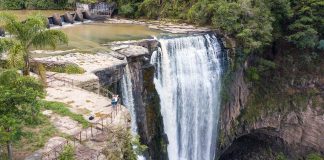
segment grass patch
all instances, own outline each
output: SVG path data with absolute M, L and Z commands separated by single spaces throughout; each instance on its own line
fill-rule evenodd
M 85 70 L 77 65 L 71 64 L 69 64 L 65 66 L 57 66 L 47 67 L 46 69 L 49 71 L 61 73 L 74 74 L 81 74 L 85 73 Z
M 86 120 L 84 118 L 81 114 L 77 114 L 72 112 L 69 110 L 67 105 L 63 103 L 59 102 L 43 101 L 43 107 L 48 110 L 52 110 L 53 112 L 63 116 L 67 116 L 83 125 L 82 126 L 84 127 L 82 128 L 86 128 L 90 126 L 90 123 Z
M 40 122 L 36 125 L 25 125 L 22 130 L 22 138 L 18 141 L 14 143 L 14 149 L 18 151 L 19 152 L 33 152 L 40 148 L 44 147 L 45 144 L 51 137 L 58 136 L 58 130 L 52 125 L 50 121 L 45 115 L 41 114 L 40 114 L 39 118 Z

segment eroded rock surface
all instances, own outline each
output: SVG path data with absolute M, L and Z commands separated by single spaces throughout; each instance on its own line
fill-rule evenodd
M 306 106 L 302 106 L 299 108 L 306 108 L 302 110 L 293 110 L 286 112 L 275 112 L 271 114 L 263 115 L 257 120 L 252 123 L 247 123 L 239 121 L 239 117 L 246 106 L 249 94 L 249 89 L 243 78 L 243 68 L 234 74 L 234 81 L 230 89 L 231 96 L 231 100 L 223 105 L 220 121 L 220 133 L 218 143 L 218 151 L 222 157 L 222 159 L 227 159 L 229 155 L 235 155 L 236 150 L 234 149 L 238 142 L 238 139 L 242 138 L 246 138 L 246 136 L 257 138 L 268 144 L 268 146 L 276 146 L 273 148 L 282 148 L 281 152 L 287 154 L 290 158 L 295 159 L 302 157 L 313 152 L 318 152 L 324 154 L 324 109 L 315 105 L 313 99 L 308 99 Z M 322 104 L 323 104 L 323 97 L 319 98 L 321 102 L 316 102 Z M 247 143 L 244 147 L 248 147 Z

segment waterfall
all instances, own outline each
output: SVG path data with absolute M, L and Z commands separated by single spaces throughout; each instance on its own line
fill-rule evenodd
M 125 69 L 125 73 L 123 74 L 121 82 L 122 98 L 123 105 L 127 107 L 130 112 L 131 116 L 131 126 L 132 134 L 134 134 L 134 135 L 138 133 L 137 126 L 136 116 L 134 100 L 132 83 L 131 76 L 130 72 L 129 65 L 126 65 Z M 145 160 L 145 157 L 138 155 L 137 158 L 139 160 Z
M 130 112 L 131 116 L 131 128 L 133 133 L 137 133 L 136 115 L 135 110 L 134 104 L 134 100 L 132 88 L 132 84 L 130 70 L 128 64 L 125 68 L 125 72 L 122 77 L 121 85 L 122 95 L 122 99 L 123 105 L 127 107 Z
M 164 128 L 169 140 L 168 149 L 168 155 L 170 160 L 211 160 L 215 158 L 217 130 L 220 102 L 221 77 L 222 67 L 221 62 L 223 57 L 220 45 L 215 35 L 202 35 L 176 38 L 160 39 L 161 48 L 152 54 L 151 62 L 156 68 L 154 83 L 161 100 L 161 111 L 163 118 Z

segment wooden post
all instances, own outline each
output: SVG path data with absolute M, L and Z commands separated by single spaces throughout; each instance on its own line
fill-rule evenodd
M 98 95 L 100 95 L 100 83 L 98 81 Z
M 110 115 L 112 116 L 110 116 L 111 120 L 111 124 L 112 122 L 112 118 L 113 120 L 112 115 L 112 111 Z
M 57 156 L 56 152 L 56 148 L 54 148 L 54 154 L 55 160 Z
M 101 119 L 102 121 L 102 132 L 104 129 L 103 122 L 103 118 Z
M 91 125 L 91 137 L 93 137 L 92 124 Z
M 81 130 L 80 133 L 80 144 L 82 140 L 81 139 Z

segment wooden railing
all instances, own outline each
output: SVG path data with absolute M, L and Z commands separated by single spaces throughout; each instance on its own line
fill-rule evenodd
M 74 86 L 77 86 L 77 84 L 80 84 L 80 81 L 75 80 L 70 78 L 64 77 L 55 77 L 56 74 L 51 74 L 53 75 L 48 75 L 46 76 L 47 80 L 47 85 L 51 85 L 53 83 L 58 81 L 63 83 L 64 87 L 66 85 Z
M 88 128 L 84 129 L 77 133 L 71 136 L 70 140 L 67 140 L 57 145 L 50 150 L 42 154 L 41 160 L 56 160 L 64 149 L 65 146 L 71 144 L 74 148 L 76 145 L 76 143 L 80 143 L 80 144 L 85 141 L 89 140 L 108 131 L 108 126 L 113 123 L 119 111 L 121 111 L 121 107 L 122 107 L 119 102 L 116 108 L 116 110 L 112 111 L 105 117 L 103 117 L 94 122 L 92 122 Z M 100 152 L 95 153 L 97 154 L 91 154 L 89 158 L 84 157 L 86 158 L 85 159 L 93 160 L 93 158 L 97 159 L 102 153 Z M 125 118 L 125 124 L 128 125 L 128 122 Z
M 76 143 L 81 143 L 95 137 L 108 131 L 107 125 L 108 126 L 113 123 L 119 111 L 121 111 L 121 105 L 119 100 L 116 108 L 107 115 L 106 116 L 101 118 L 96 121 L 91 123 L 90 127 L 82 130 L 76 134 L 72 135 L 70 140 L 67 140 L 57 145 L 50 150 L 42 154 L 41 160 L 56 160 L 64 149 L 65 146 L 71 144 L 74 148 L 76 145 Z M 79 81 L 64 77 L 55 77 L 56 73 L 51 75 L 47 75 L 47 84 L 50 85 L 50 84 L 55 82 L 56 81 L 62 82 L 64 86 L 66 85 L 74 87 L 79 87 L 76 85 L 81 83 Z M 99 87 L 99 92 L 100 92 L 105 96 L 111 98 L 113 97 L 114 93 L 105 88 Z M 93 154 L 92 154 L 88 157 L 83 157 L 84 160 L 97 160 L 99 156 L 104 154 L 100 151 Z M 126 119 L 124 124 L 128 125 L 128 121 Z

